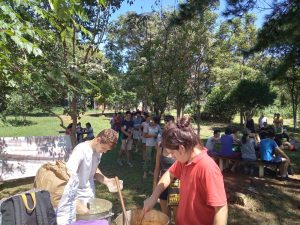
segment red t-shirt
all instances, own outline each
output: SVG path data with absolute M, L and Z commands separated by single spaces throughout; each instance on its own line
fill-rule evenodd
M 212 225 L 213 223 L 215 212 L 214 206 L 223 206 L 227 204 L 227 200 L 224 185 L 222 173 L 212 158 L 207 155 L 207 150 L 205 149 L 188 164 L 183 164 L 177 161 L 172 166 L 168 171 L 180 180 L 180 200 L 177 213 L 176 224 L 179 225 Z

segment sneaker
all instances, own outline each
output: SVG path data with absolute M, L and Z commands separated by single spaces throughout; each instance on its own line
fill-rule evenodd
M 132 163 L 128 162 L 127 161 L 127 165 L 132 168 L 133 167 Z
M 123 164 L 121 160 L 119 158 L 117 161 L 118 165 L 123 166 Z
M 293 177 L 294 173 L 295 175 L 293 167 L 289 165 L 287 172 L 288 172 L 288 175 L 292 175 Z

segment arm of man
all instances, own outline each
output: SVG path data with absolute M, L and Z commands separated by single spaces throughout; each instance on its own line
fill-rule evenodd
M 154 173 L 153 182 L 153 192 L 154 190 L 157 185 L 160 169 L 160 161 L 161 151 L 162 153 L 160 146 L 161 145 L 157 145 L 156 150 L 156 160 Z
M 228 208 L 227 204 L 223 206 L 214 207 L 215 209 L 215 214 L 214 221 L 213 225 L 225 225 L 227 224 L 228 212 Z
M 278 146 L 275 151 L 276 154 L 281 156 L 282 157 L 287 159 L 288 161 L 289 159 L 289 158 L 283 150 L 281 150 Z
M 94 176 L 95 180 L 100 183 L 107 185 L 107 182 L 111 179 L 109 179 L 105 176 L 103 175 L 99 168 L 98 167 Z
M 144 133 L 144 137 L 147 138 L 157 137 L 157 135 L 155 134 Z
M 147 212 L 152 209 L 155 205 L 160 195 L 170 184 L 173 181 L 174 177 L 169 171 L 166 171 L 162 177 L 159 181 L 150 198 L 146 199 L 144 202 L 144 209 L 143 207 L 144 212 Z
M 72 153 L 67 163 L 66 164 L 67 168 L 69 173 L 78 175 L 78 173 L 80 169 L 80 165 L 83 160 L 84 155 L 83 154 L 83 150 L 81 149 L 75 148 Z
M 121 132 L 125 134 L 126 136 L 130 136 L 130 134 L 129 133 L 125 131 L 124 127 L 122 125 L 121 130 Z

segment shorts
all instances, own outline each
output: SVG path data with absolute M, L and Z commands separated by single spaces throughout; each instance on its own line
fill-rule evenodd
M 282 157 L 280 156 L 275 156 L 277 157 L 273 157 L 270 161 L 263 160 L 261 160 L 267 164 L 281 164 L 282 162 Z
M 233 152 L 229 155 L 223 155 L 219 154 L 220 156 L 228 158 L 236 159 L 237 158 L 241 158 L 241 153 L 239 152 Z
M 134 130 L 133 133 L 133 139 L 138 140 L 140 139 L 140 131 L 138 130 Z
M 219 156 L 219 153 L 214 151 L 208 151 L 207 154 L 212 157 L 217 156 Z
M 142 139 L 142 143 L 145 144 L 146 144 L 146 138 L 143 137 Z
M 132 149 L 132 145 L 133 141 L 132 139 L 123 139 L 122 142 L 121 146 L 121 150 L 125 150 L 130 151 Z

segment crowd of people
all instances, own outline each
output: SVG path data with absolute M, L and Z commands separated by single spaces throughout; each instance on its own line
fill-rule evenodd
M 93 129 L 90 122 L 86 123 L 86 127 L 84 129 L 81 125 L 81 122 L 78 122 L 76 126 L 76 137 L 77 143 L 80 143 L 85 141 L 94 139 L 95 136 L 94 135 Z M 72 131 L 72 123 L 70 123 L 67 127 L 65 131 L 66 136 L 67 135 L 71 135 Z
M 283 125 L 283 120 L 279 113 L 275 113 L 273 120 L 273 124 L 268 125 L 267 119 L 263 113 L 259 118 L 258 123 L 259 130 L 255 130 L 255 125 L 252 117 L 248 117 L 245 128 L 241 131 L 233 127 L 227 127 L 222 135 L 220 130 L 214 130 L 213 136 L 207 139 L 206 147 L 211 155 L 218 155 L 231 158 L 241 158 L 244 162 L 244 173 L 253 175 L 255 169 L 252 161 L 256 161 L 258 158 L 268 164 L 274 164 L 279 166 L 281 179 L 287 179 L 290 166 L 291 163 L 289 158 L 285 152 L 286 150 L 293 151 L 297 148 L 299 148 L 299 143 L 294 137 L 293 133 L 287 133 L 287 129 Z M 239 163 L 236 160 L 231 166 L 230 170 L 234 172 Z
M 143 164 L 143 172 L 144 170 L 143 178 L 147 178 L 149 174 L 153 175 L 152 161 L 154 153 L 162 133 L 160 125 L 160 117 L 155 116 L 151 117 L 149 114 L 140 112 L 141 111 L 134 112 L 127 111 L 123 119 L 121 113 L 115 113 L 113 117 L 110 120 L 111 129 L 116 130 L 119 134 L 119 138 L 121 145 L 118 156 L 117 163 L 121 166 L 125 165 L 124 164 L 123 156 L 125 156 L 127 166 L 134 167 L 130 160 L 130 155 L 132 150 L 134 149 L 134 152 L 138 152 L 140 146 L 142 146 L 142 156 L 141 160 Z
M 116 147 L 118 141 L 120 145 L 117 162 L 119 166 L 124 166 L 125 161 L 128 167 L 133 167 L 130 158 L 131 151 L 138 152 L 142 149 L 141 159 L 143 166 L 143 179 L 153 174 L 153 192 L 150 198 L 146 199 L 144 203 L 144 212 L 151 210 L 159 198 L 161 209 L 165 214 L 169 215 L 176 224 L 214 224 L 221 225 L 226 224 L 227 218 L 227 201 L 222 174 L 218 167 L 211 157 L 208 156 L 207 151 L 200 139 L 192 127 L 190 118 L 184 117 L 175 122 L 174 117 L 170 115 L 164 117 L 164 125 L 163 130 L 160 124 L 160 117 L 152 116 L 146 113 L 127 111 L 123 118 L 121 113 L 114 114 L 110 121 L 111 129 L 105 130 L 101 132 L 91 140 L 78 144 L 75 148 L 67 164 L 68 169 L 79 176 L 78 199 L 95 198 L 94 183 L 90 180 L 94 179 L 106 185 L 115 185 L 114 181 L 104 176 L 96 167 L 103 153 Z M 81 132 L 80 123 L 77 127 L 77 138 L 79 143 L 82 139 L 81 135 L 89 129 L 87 129 Z M 198 216 L 200 211 L 207 216 Z M 92 127 L 87 124 L 87 128 Z M 85 208 L 82 205 L 81 210 Z M 200 192 L 196 190 L 203 190 Z M 187 214 L 191 216 L 186 217 Z
M 204 146 L 191 124 L 191 118 L 185 117 L 179 118 L 176 123 L 172 115 L 164 116 L 164 127 L 160 125 L 160 117 L 151 116 L 147 113 L 126 111 L 123 118 L 122 113 L 115 113 L 110 120 L 111 129 L 104 130 L 94 137 L 87 134 L 93 133 L 91 124 L 87 123 L 86 128 L 82 132 L 81 124 L 77 124 L 77 142 L 84 140 L 82 134 L 86 134 L 89 141 L 77 145 L 73 152 L 67 165 L 70 171 L 79 175 L 79 198 L 91 198 L 95 197 L 93 179 L 107 185 L 116 185 L 113 179 L 106 178 L 97 167 L 102 154 L 116 147 L 119 141 L 120 147 L 118 151 L 117 165 L 123 167 L 125 163 L 129 168 L 134 166 L 130 159 L 131 151 L 136 152 L 142 151 L 141 158 L 143 165 L 143 179 L 153 175 L 153 192 L 149 198 L 144 201 L 144 212 L 151 210 L 159 199 L 161 210 L 180 225 L 197 224 L 206 224 L 225 225 L 227 221 L 227 201 L 222 173 L 214 160 L 211 156 L 219 155 L 231 158 L 240 158 L 245 161 L 244 166 L 244 173 L 251 174 L 255 173 L 255 168 L 251 161 L 255 161 L 259 158 L 264 162 L 278 165 L 280 169 L 280 176 L 283 180 L 288 178 L 288 169 L 291 162 L 284 150 L 294 150 L 299 147 L 293 135 L 283 128 L 283 120 L 279 114 L 275 115 L 272 125 L 268 125 L 267 118 L 262 114 L 259 119 L 258 124 L 259 129 L 255 130 L 255 124 L 252 118 L 248 117 L 246 123 L 246 128 L 241 131 L 235 128 L 227 127 L 221 136 L 221 130 L 215 130 Z M 230 170 L 234 172 L 239 163 L 233 163 Z

